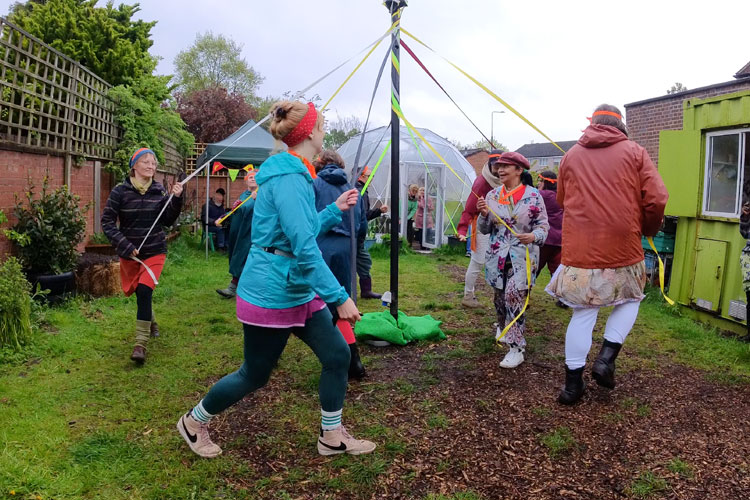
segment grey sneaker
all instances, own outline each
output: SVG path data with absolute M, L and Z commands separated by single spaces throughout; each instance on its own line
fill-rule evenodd
M 469 294 L 465 295 L 461 303 L 464 307 L 471 308 L 478 308 L 482 307 L 478 300 L 474 294 Z
M 223 297 L 228 299 L 236 297 L 237 284 L 230 282 L 226 289 L 217 289 L 216 292 Z
M 336 429 L 328 431 L 320 430 L 320 434 L 317 445 L 318 451 L 320 455 L 327 456 L 346 453 L 356 455 L 371 453 L 376 448 L 376 444 L 372 442 L 364 440 L 358 440 L 349 435 L 343 425 Z
M 192 451 L 202 457 L 209 458 L 213 458 L 223 453 L 220 447 L 211 441 L 208 432 L 208 425 L 195 420 L 190 413 L 186 413 L 179 420 L 177 424 L 177 428 L 180 434 L 188 444 Z

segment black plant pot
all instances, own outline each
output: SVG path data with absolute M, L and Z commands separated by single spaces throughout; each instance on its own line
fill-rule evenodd
M 65 273 L 53 275 L 45 274 L 29 275 L 29 280 L 32 285 L 32 289 L 36 290 L 38 283 L 42 290 L 49 290 L 49 293 L 44 296 L 49 304 L 55 304 L 60 302 L 69 294 L 74 295 L 76 290 L 75 283 L 75 277 L 74 272 L 70 271 Z

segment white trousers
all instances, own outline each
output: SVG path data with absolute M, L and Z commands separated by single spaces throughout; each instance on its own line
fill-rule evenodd
M 465 276 L 465 285 L 464 294 L 466 295 L 473 294 L 475 290 L 475 284 L 480 274 L 484 269 L 486 258 L 486 254 L 489 244 L 490 235 L 486 234 L 478 233 L 476 240 L 476 250 L 471 252 L 471 258 Z
M 585 366 L 587 356 L 592 344 L 592 334 L 598 316 L 599 308 L 575 308 L 567 329 L 565 346 L 566 366 L 572 370 Z M 620 305 L 615 306 L 605 325 L 604 339 L 614 343 L 623 344 L 634 324 L 638 313 L 640 302 L 628 302 Z

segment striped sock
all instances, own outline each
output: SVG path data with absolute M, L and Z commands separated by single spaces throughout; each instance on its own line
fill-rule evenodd
M 192 417 L 197 421 L 203 423 L 209 423 L 211 419 L 215 416 L 206 411 L 203 405 L 201 400 L 191 411 Z
M 332 412 L 328 412 L 321 409 L 321 413 L 322 417 L 321 426 L 324 431 L 328 431 L 333 430 L 337 428 L 341 425 L 342 417 L 342 409 Z

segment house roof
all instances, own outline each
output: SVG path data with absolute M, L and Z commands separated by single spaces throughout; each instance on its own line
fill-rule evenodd
M 700 94 L 705 92 L 711 90 L 734 86 L 740 82 L 750 82 L 750 74 L 744 76 L 738 73 L 735 80 L 719 83 L 675 93 L 646 99 L 625 104 L 624 106 L 626 109 L 632 106 L 636 106 L 663 100 L 676 99 L 683 99 L 695 94 Z M 745 68 L 739 71 L 742 72 Z
M 734 76 L 736 79 L 748 77 L 750 76 L 750 62 L 749 62 L 739 70 Z
M 551 157 L 562 156 L 562 152 L 552 143 L 530 143 L 522 146 L 515 151 L 528 158 Z M 557 141 L 556 143 L 567 152 L 571 147 L 577 143 L 576 139 L 571 141 Z
M 460 151 L 461 153 L 464 157 L 468 157 L 482 152 L 487 152 L 485 149 L 481 148 L 476 148 L 472 149 L 465 149 Z

